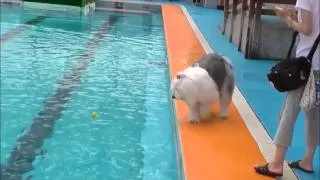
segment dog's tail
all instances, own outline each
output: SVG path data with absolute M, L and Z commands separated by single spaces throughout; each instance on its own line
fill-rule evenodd
M 231 70 L 232 68 L 233 70 L 233 65 L 230 59 L 227 57 L 223 55 L 220 56 L 223 57 L 229 66 Z

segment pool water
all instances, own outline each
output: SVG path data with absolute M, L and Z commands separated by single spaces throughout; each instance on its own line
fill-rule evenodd
M 121 179 L 172 180 L 180 178 L 179 152 L 171 100 L 169 96 L 169 80 L 166 49 L 161 14 L 143 15 L 102 12 L 96 11 L 94 15 L 84 18 L 52 12 L 48 13 L 24 10 L 14 6 L 2 5 L 1 15 L 1 170 L 3 179 L 31 179 L 38 180 L 55 179 L 63 180 L 75 179 L 80 180 Z M 96 112 L 96 117 L 91 116 Z

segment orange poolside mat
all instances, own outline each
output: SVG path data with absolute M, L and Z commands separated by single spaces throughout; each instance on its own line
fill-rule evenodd
M 210 120 L 200 122 L 200 124 L 192 124 L 188 123 L 188 111 L 187 107 L 183 102 L 177 101 L 176 106 L 177 110 L 178 126 L 180 133 L 182 154 L 185 167 L 185 175 L 188 180 L 251 180 L 270 179 L 256 174 L 253 169 L 254 164 L 264 163 L 265 160 L 259 150 L 258 147 L 233 103 L 230 108 L 229 118 L 224 120 L 219 118 L 218 116 L 214 117 Z M 191 64 L 196 60 L 205 54 L 205 52 L 183 13 L 179 6 L 171 5 L 163 5 L 162 8 L 166 38 L 167 42 L 169 60 L 172 77 L 176 75 L 178 71 L 182 70 Z M 217 115 L 218 108 L 214 106 L 213 112 Z

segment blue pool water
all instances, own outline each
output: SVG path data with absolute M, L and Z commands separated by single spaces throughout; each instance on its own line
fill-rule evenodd
M 64 180 L 75 179 L 79 180 L 98 179 L 138 179 L 167 180 L 180 178 L 179 152 L 175 129 L 174 115 L 168 89 L 169 80 L 165 42 L 161 14 L 145 15 L 121 14 L 102 12 L 96 12 L 93 16 L 82 18 L 76 16 L 30 11 L 21 11 L 20 8 L 2 5 L 1 13 L 7 11 L 1 19 L 1 175 L 13 178 L 20 177 L 37 180 L 54 179 Z M 97 119 L 92 119 L 92 112 L 97 112 Z

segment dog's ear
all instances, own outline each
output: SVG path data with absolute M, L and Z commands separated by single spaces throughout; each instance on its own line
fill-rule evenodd
M 179 72 L 176 76 L 177 79 L 180 79 L 184 77 L 185 75 L 181 72 Z

